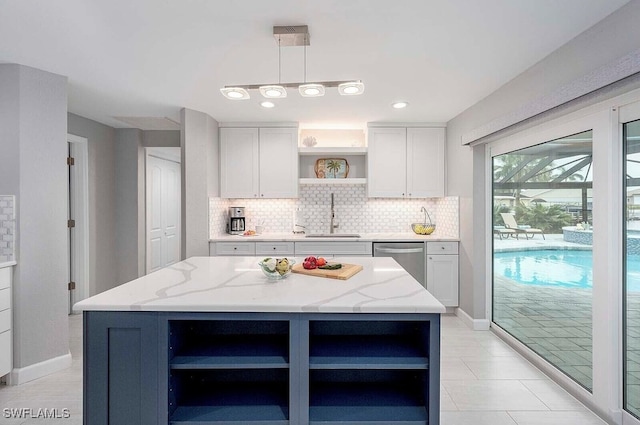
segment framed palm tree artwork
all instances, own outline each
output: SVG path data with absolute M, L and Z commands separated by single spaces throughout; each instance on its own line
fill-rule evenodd
M 317 178 L 345 178 L 348 176 L 349 168 L 349 164 L 345 158 L 319 158 L 315 164 L 314 170 Z

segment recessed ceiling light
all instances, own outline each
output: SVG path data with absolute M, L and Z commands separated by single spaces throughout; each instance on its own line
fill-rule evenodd
M 251 98 L 247 90 L 243 88 L 239 87 L 226 87 L 221 89 L 220 88 L 221 93 L 227 98 L 233 100 L 245 100 Z
M 306 97 L 316 97 L 323 96 L 325 93 L 324 85 L 315 83 L 311 83 L 309 84 L 304 84 L 299 86 L 299 92 L 301 96 Z
M 268 85 L 259 87 L 259 90 L 262 95 L 267 98 L 284 98 L 288 96 L 286 90 L 283 86 L 277 85 Z
M 360 81 L 349 82 L 343 83 L 338 86 L 338 90 L 340 95 L 358 95 L 364 93 L 364 84 Z
M 399 101 L 401 102 L 396 102 L 392 104 L 392 107 L 396 109 L 402 109 L 407 107 L 408 106 L 408 102 L 407 102 Z
M 261 106 L 265 108 L 272 108 L 276 105 L 272 102 L 268 101 L 264 101 L 260 103 Z

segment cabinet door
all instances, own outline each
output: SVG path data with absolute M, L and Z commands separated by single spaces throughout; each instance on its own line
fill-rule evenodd
M 404 198 L 406 194 L 406 128 L 371 128 L 369 132 L 368 142 L 369 146 L 367 164 L 368 162 L 368 197 Z
M 259 198 L 298 198 L 298 163 L 297 140 L 297 128 L 260 128 L 259 133 L 259 173 L 260 177 L 259 192 Z
M 258 196 L 258 167 L 259 163 L 258 132 L 258 128 L 220 128 L 220 192 L 222 198 L 253 198 Z
M 407 178 L 407 196 L 415 198 L 436 197 L 440 197 L 444 196 L 445 156 L 444 152 L 445 144 L 445 128 L 409 128 L 407 131 L 407 158 L 406 162 Z
M 458 306 L 458 255 L 427 255 L 427 290 L 433 294 L 441 303 L 447 307 L 454 307 Z
M 166 381 L 166 365 L 162 367 L 159 363 L 159 343 L 158 312 L 122 312 L 84 311 L 84 397 L 83 425 L 114 425 L 135 423 L 141 425 L 167 424 L 167 415 L 159 414 L 160 410 L 166 411 L 166 406 L 159 394 L 164 394 L 166 400 L 168 392 Z M 162 369 L 165 375 L 158 375 Z

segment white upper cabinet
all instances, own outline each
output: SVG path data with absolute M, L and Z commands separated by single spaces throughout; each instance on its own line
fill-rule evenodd
M 368 143 L 369 147 L 368 156 L 368 197 L 381 197 L 400 198 L 406 196 L 406 165 L 407 151 L 406 136 L 407 132 L 405 128 L 371 128 L 369 132 Z
M 369 129 L 368 174 L 368 197 L 410 198 L 443 197 L 444 192 L 445 159 L 444 155 L 445 141 L 445 128 L 406 128 L 402 127 L 384 128 L 375 127 Z
M 258 140 L 259 132 L 257 128 L 220 128 L 220 166 L 221 198 L 252 198 L 257 197 L 259 190 L 259 149 Z
M 297 128 L 259 128 L 259 185 L 261 198 L 296 198 L 298 194 L 298 165 Z
M 444 196 L 445 156 L 445 132 L 443 128 L 407 128 L 407 174 L 406 178 L 407 186 L 407 196 L 415 198 L 440 197 Z
M 298 168 L 297 145 L 297 128 L 228 128 L 220 128 L 220 166 L 221 198 L 294 198 L 298 196 Z

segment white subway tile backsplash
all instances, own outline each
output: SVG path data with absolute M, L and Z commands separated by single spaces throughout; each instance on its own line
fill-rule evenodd
M 339 226 L 336 232 L 346 233 L 411 232 L 411 223 L 424 221 L 424 214 L 420 212 L 422 205 L 426 208 L 432 220 L 436 225 L 436 234 L 445 237 L 459 237 L 459 203 L 457 197 L 413 199 L 367 198 L 364 185 L 329 185 L 323 186 L 301 185 L 298 199 L 232 199 L 210 198 L 210 237 L 226 233 L 227 211 L 230 206 L 245 206 L 247 229 L 253 229 L 255 225 L 262 224 L 266 232 L 277 233 L 292 232 L 295 210 L 299 209 L 304 222 L 308 233 L 328 232 L 330 220 L 330 194 L 334 192 L 335 210 L 335 221 Z
M 15 218 L 14 213 L 15 197 L 12 195 L 0 195 L 0 262 L 15 260 Z

